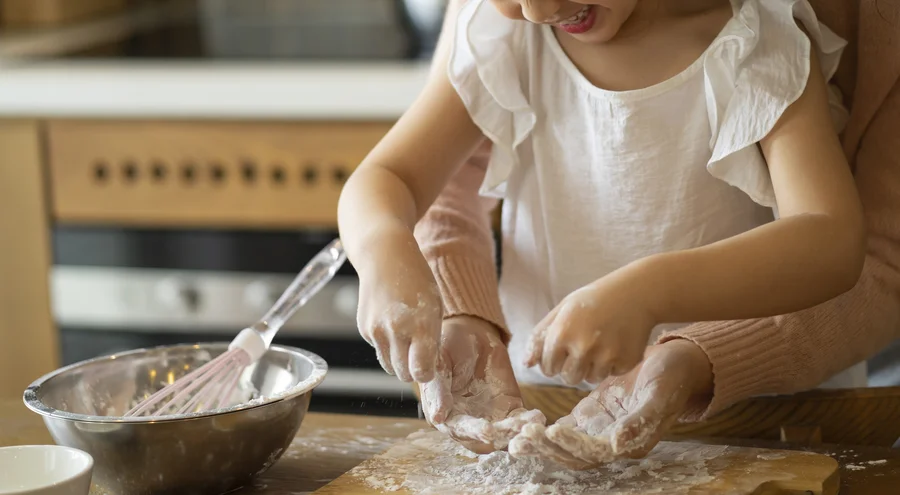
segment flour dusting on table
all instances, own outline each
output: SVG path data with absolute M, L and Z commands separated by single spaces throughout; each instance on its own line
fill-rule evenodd
M 381 453 L 397 442 L 397 436 L 413 430 L 408 423 L 397 423 L 392 425 L 375 427 L 371 426 L 350 428 L 331 428 L 319 430 L 302 431 L 292 442 L 288 450 L 283 457 L 290 459 L 304 459 L 309 461 L 309 452 L 317 452 L 322 457 L 337 456 L 351 456 L 361 459 L 365 459 Z
M 727 447 L 717 446 L 699 446 L 685 453 L 684 448 L 661 443 L 650 455 L 640 460 L 617 461 L 592 471 L 572 471 L 553 463 L 535 458 L 514 459 L 506 452 L 496 452 L 480 456 L 473 454 L 442 433 L 434 431 L 421 431 L 410 436 L 405 443 L 397 445 L 371 463 L 356 468 L 351 473 L 371 488 L 388 493 L 402 490 L 423 495 L 564 495 L 655 493 L 685 493 L 692 487 L 715 480 L 707 468 L 709 463 L 724 453 Z

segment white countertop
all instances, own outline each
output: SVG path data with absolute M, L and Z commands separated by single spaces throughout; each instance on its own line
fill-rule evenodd
M 427 64 L 422 62 L 400 62 L 359 64 L 338 63 L 320 64 L 293 62 L 260 62 L 254 63 L 187 61 L 77 61 L 61 59 L 0 66 L 0 117 L 131 118 L 299 120 L 393 120 L 405 111 L 424 86 L 428 70 Z

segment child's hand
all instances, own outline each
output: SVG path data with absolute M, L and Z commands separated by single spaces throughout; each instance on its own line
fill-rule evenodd
M 531 338 L 526 363 L 529 367 L 540 365 L 542 372 L 550 378 L 559 375 L 567 384 L 576 385 L 586 380 L 594 384 L 600 383 L 609 375 L 617 376 L 627 373 L 641 361 L 650 333 L 657 323 L 653 309 L 656 303 L 654 293 L 655 285 L 648 274 L 636 265 L 630 265 L 570 294 L 537 325 Z
M 371 248 L 364 269 L 358 269 L 360 288 L 358 315 L 358 325 L 362 337 L 375 348 L 380 363 L 386 372 L 395 375 L 402 381 L 423 383 L 431 381 L 434 377 L 442 319 L 442 301 L 432 273 L 415 242 L 400 241 L 391 246 L 389 242 Z

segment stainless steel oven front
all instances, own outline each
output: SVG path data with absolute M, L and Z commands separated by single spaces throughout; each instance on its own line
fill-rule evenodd
M 191 342 L 230 340 L 240 329 L 258 319 L 283 291 L 303 265 L 336 234 L 328 231 L 280 232 L 267 231 L 161 230 L 66 226 L 53 229 L 54 263 L 51 275 L 51 297 L 54 316 L 60 329 L 61 352 L 65 364 L 105 354 L 143 347 Z M 355 319 L 358 289 L 357 277 L 348 263 L 328 286 L 295 315 L 280 332 L 274 342 L 305 348 L 322 356 L 330 366 L 326 380 L 317 391 L 312 410 L 364 414 L 417 415 L 418 406 L 409 386 L 386 374 L 378 364 L 373 350 L 358 334 Z

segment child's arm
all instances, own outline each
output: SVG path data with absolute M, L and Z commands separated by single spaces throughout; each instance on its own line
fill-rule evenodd
M 421 95 L 351 176 L 342 192 L 338 209 L 339 231 L 349 258 L 360 278 L 360 303 L 358 320 L 363 337 L 377 349 L 383 367 L 405 381 L 427 382 L 433 378 L 441 321 L 441 302 L 432 274 L 415 241 L 413 228 L 460 165 L 470 156 L 483 138 L 449 80 L 445 70 L 434 70 Z M 453 29 L 448 29 L 435 58 L 436 66 L 446 68 Z M 462 2 L 456 1 L 448 11 L 448 24 L 453 22 Z
M 738 402 L 754 396 L 770 394 L 789 394 L 817 387 L 836 374 L 879 352 L 900 336 L 900 231 L 900 142 L 897 138 L 897 129 L 900 124 L 900 82 L 898 80 L 863 135 L 857 151 L 854 147 L 856 184 L 865 205 L 868 229 L 867 258 L 860 281 L 851 291 L 812 309 L 783 316 L 749 320 L 700 322 L 664 335 L 660 342 L 683 339 L 694 342 L 704 351 L 715 375 L 714 389 L 710 390 L 712 399 L 704 411 L 693 411 L 690 420 L 715 414 Z M 741 350 L 742 357 L 735 359 L 735 350 Z
M 814 59 L 804 94 L 785 113 L 761 146 L 768 162 L 781 219 L 729 239 L 699 248 L 656 255 L 634 262 L 569 295 L 538 324 L 531 338 L 526 366 L 540 365 L 544 375 L 562 377 L 567 383 L 576 384 L 585 379 L 596 384 L 610 374 L 623 375 L 639 363 L 652 328 L 661 323 L 746 319 L 791 313 L 822 303 L 852 288 L 860 276 L 865 254 L 865 233 L 861 206 L 852 176 L 832 124 L 825 83 Z
M 661 322 L 681 322 L 752 318 L 796 312 L 826 301 L 852 288 L 860 276 L 865 255 L 865 230 L 861 205 L 851 171 L 834 130 L 828 108 L 826 85 L 814 56 L 807 87 L 802 97 L 786 111 L 774 129 L 760 144 L 768 163 L 781 219 L 739 235 L 701 248 L 665 254 L 648 259 L 645 266 L 660 289 L 652 292 L 661 296 L 655 309 Z

